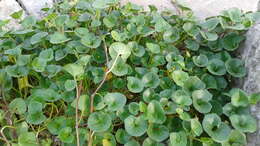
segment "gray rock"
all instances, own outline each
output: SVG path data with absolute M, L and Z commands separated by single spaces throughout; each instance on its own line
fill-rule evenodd
M 241 53 L 242 57 L 245 61 L 245 65 L 248 71 L 247 75 L 242 83 L 242 88 L 250 94 L 251 93 L 260 92 L 260 23 L 258 23 L 252 28 L 247 32 L 246 36 L 247 36 L 246 40 L 244 44 L 241 48 Z M 255 116 L 258 121 L 258 131 L 247 136 L 248 140 L 248 146 L 260 146 L 260 129 L 259 131 L 260 125 L 260 104 L 256 105 L 251 107 L 251 113 Z
M 10 19 L 10 22 L 7 27 L 8 29 L 11 28 L 18 28 L 19 26 L 18 22 L 10 17 L 11 14 L 20 10 L 22 10 L 22 9 L 18 3 L 14 0 L 0 0 L 0 20 L 3 20 Z
M 42 17 L 43 16 L 43 12 L 41 10 L 42 8 L 51 7 L 53 4 L 53 0 L 36 0 L 38 1 L 34 0 L 18 0 L 19 3 L 23 6 L 27 13 L 29 13 L 29 15 L 33 15 L 37 17 L 38 18 Z
M 207 17 L 214 16 L 220 14 L 221 11 L 231 8 L 236 7 L 245 11 L 255 11 L 257 8 L 258 0 L 182 0 L 184 4 L 192 9 L 197 17 L 202 19 Z M 175 8 L 171 2 L 173 0 L 121 0 L 121 3 L 124 4 L 128 2 L 136 3 L 134 4 L 145 6 L 143 7 L 147 9 L 148 5 L 155 5 L 159 10 L 163 10 L 168 9 L 175 10 Z

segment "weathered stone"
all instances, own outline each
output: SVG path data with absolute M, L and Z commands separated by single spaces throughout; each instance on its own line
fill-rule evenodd
M 33 15 L 37 17 L 37 18 L 41 18 L 39 17 L 43 16 L 43 11 L 42 13 L 41 9 L 47 7 L 51 7 L 53 4 L 53 0 L 36 0 L 38 1 L 32 0 L 18 0 L 20 3 L 30 15 Z
M 11 20 L 7 27 L 10 28 L 17 28 L 19 27 L 18 22 L 10 17 L 11 14 L 20 10 L 22 10 L 22 9 L 19 5 L 15 0 L 0 0 L 0 20 L 4 20 L 9 19 Z
M 202 19 L 211 16 L 217 15 L 223 10 L 235 7 L 239 8 L 245 11 L 255 11 L 257 7 L 258 0 L 182 0 L 184 3 L 185 4 L 193 10 L 196 16 Z M 140 5 L 144 6 L 147 10 L 148 5 L 155 5 L 159 10 L 163 10 L 168 9 L 175 10 L 175 8 L 171 2 L 173 0 L 121 0 L 122 4 L 124 4 L 128 2 L 131 2 Z
M 260 36 L 260 23 L 258 23 L 252 28 L 247 32 L 246 37 L 247 35 L 244 45 L 240 48 L 242 57 L 245 61 L 245 65 L 248 71 L 247 75 L 242 83 L 242 88 L 250 94 L 251 93 L 260 92 Z M 248 146 L 260 146 L 260 129 L 259 131 L 260 125 L 260 104 L 256 105 L 251 107 L 251 113 L 255 116 L 258 121 L 258 131 L 254 133 L 250 134 L 248 134 Z

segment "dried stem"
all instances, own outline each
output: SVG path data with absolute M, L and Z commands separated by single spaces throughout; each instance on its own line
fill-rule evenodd
M 2 127 L 0 132 L 2 136 L 4 141 L 6 142 L 7 146 L 11 146 L 10 142 L 8 140 L 4 134 L 4 129 L 7 128 L 16 128 L 12 126 L 5 126 L 3 127 Z
M 80 86 L 76 85 L 76 126 L 75 124 L 76 132 L 77 142 L 77 146 L 80 146 L 80 142 L 79 129 L 79 119 L 78 121 L 79 116 L 78 112 L 79 106 L 79 102 L 82 86 L 82 82 L 81 80 L 79 85 Z M 76 81 L 75 78 L 74 80 Z
M 92 95 L 91 94 L 90 101 L 90 115 L 93 111 L 94 113 L 94 98 L 97 93 L 103 85 L 105 82 L 108 75 L 113 69 L 115 66 L 118 59 L 120 55 L 121 54 L 118 54 L 115 59 L 112 65 L 109 70 L 106 71 L 104 75 L 103 79 Z M 93 140 L 93 138 L 94 132 L 90 130 L 89 132 L 88 145 L 88 146 L 92 146 Z M 103 39 L 104 43 L 104 47 L 106 55 L 107 61 L 107 65 L 108 63 L 108 61 L 107 48 L 105 44 L 105 42 Z

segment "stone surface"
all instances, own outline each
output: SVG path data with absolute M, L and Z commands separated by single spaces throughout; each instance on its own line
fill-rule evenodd
M 10 24 L 9 22 L 8 28 L 18 28 L 18 22 L 12 19 L 11 18 L 10 16 L 11 14 L 20 10 L 22 10 L 22 9 L 18 3 L 14 0 L 0 0 L 0 20 L 11 19 Z
M 39 18 L 43 15 L 43 11 L 42 13 L 41 9 L 47 7 L 51 7 L 53 4 L 53 0 L 18 0 L 18 1 L 30 15 L 33 15 Z
M 246 40 L 244 44 L 241 48 L 241 53 L 242 57 L 245 61 L 245 65 L 247 68 L 248 73 L 244 80 L 242 84 L 242 88 L 249 93 L 260 92 L 260 36 L 260 23 L 257 23 L 254 27 L 249 30 L 246 35 L 247 36 Z M 248 135 L 248 146 L 260 146 L 260 129 L 256 132 Z M 259 104 L 251 107 L 251 112 L 258 120 L 258 130 L 260 127 L 260 102 Z
M 207 17 L 217 15 L 223 10 L 235 7 L 239 8 L 245 11 L 255 11 L 257 8 L 258 0 L 182 0 L 184 3 L 194 11 L 195 15 L 202 19 Z M 151 4 L 156 6 L 160 9 L 158 10 L 170 9 L 175 10 L 175 7 L 172 5 L 171 0 L 121 0 L 123 5 L 124 3 L 131 2 L 140 5 L 144 6 L 146 8 Z

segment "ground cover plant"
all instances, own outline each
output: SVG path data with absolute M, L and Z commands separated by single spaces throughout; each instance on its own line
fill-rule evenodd
M 159 13 L 155 6 L 150 6 L 148 11 L 144 11 L 142 7 L 129 3 L 120 7 L 118 0 L 82 0 L 75 2 L 63 2 L 44 10 L 48 13 L 43 19 L 39 20 L 32 16 L 21 18 L 22 12 L 13 13 L 12 17 L 20 21 L 21 27 L 17 30 L 8 30 L 4 29 L 9 20 L 0 20 L 0 80 L 1 90 L 0 107 L 1 145 L 14 146 L 48 146 L 53 145 L 76 146 L 114 146 L 118 145 L 133 146 L 221 146 L 246 146 L 246 134 L 257 130 L 256 120 L 250 115 L 249 110 L 250 105 L 258 103 L 260 97 L 259 93 L 249 94 L 238 88 L 232 88 L 234 81 L 245 76 L 246 72 L 243 61 L 237 57 L 236 52 L 245 37 L 243 33 L 252 26 L 259 16 L 259 13 L 243 12 L 235 8 L 221 12 L 220 16 L 212 17 L 202 21 L 195 18 L 191 10 L 183 5 L 176 3 L 177 12 L 166 11 Z

